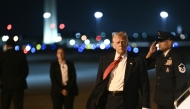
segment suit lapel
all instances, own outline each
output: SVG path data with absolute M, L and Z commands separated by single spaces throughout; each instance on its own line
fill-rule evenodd
M 133 57 L 129 56 L 127 58 L 127 62 L 125 74 L 124 84 L 126 84 L 129 77 L 132 71 L 132 69 L 135 63 L 134 64 Z

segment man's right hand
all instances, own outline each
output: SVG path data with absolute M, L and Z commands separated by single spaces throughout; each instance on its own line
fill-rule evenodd
M 148 54 L 146 55 L 146 59 L 147 58 L 151 57 L 152 54 L 156 52 L 157 48 L 156 46 L 157 42 L 158 41 L 154 41 L 150 47 L 149 50 Z

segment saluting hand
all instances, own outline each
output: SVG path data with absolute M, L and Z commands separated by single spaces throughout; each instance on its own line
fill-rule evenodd
M 151 46 L 150 45 L 149 52 L 152 53 L 156 52 L 157 48 L 156 46 L 157 42 L 155 40 Z

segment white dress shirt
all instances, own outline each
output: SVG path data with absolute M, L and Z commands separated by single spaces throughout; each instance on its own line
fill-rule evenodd
M 127 60 L 127 54 L 126 52 L 123 56 L 122 54 L 122 58 L 119 63 L 118 66 L 115 67 L 111 72 L 109 81 L 108 86 L 108 91 L 123 91 L 124 82 L 125 72 Z M 116 59 L 120 56 L 119 55 L 116 51 L 115 59 L 113 60 L 118 60 Z
M 62 83 L 63 85 L 67 85 L 68 77 L 68 67 L 66 63 L 67 62 L 58 63 L 60 64 L 60 66 L 62 77 Z

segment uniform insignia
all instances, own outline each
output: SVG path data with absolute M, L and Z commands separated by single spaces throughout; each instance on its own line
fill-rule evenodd
M 170 59 L 169 58 L 165 64 L 166 65 L 172 65 L 172 60 Z
M 184 73 L 186 72 L 186 68 L 184 64 L 182 63 L 178 66 L 179 72 Z

